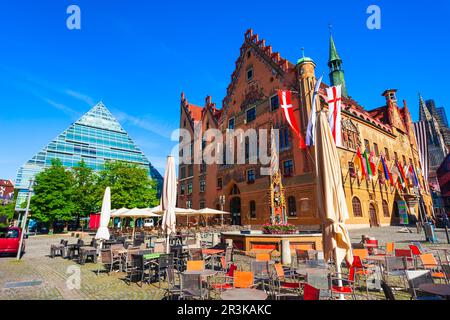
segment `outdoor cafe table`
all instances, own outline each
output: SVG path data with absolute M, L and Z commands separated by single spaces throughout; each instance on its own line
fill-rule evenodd
M 222 300 L 266 300 L 268 296 L 264 291 L 256 289 L 237 288 L 235 289 L 229 289 L 222 292 L 220 296 Z
M 419 289 L 425 292 L 436 295 L 444 297 L 448 300 L 450 299 L 450 284 L 421 284 L 423 285 L 419 285 Z

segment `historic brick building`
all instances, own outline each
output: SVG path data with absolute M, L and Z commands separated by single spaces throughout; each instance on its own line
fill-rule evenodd
M 183 93 L 181 97 L 181 108 L 180 127 L 189 130 L 194 138 L 194 128 L 201 125 L 202 133 L 209 128 L 219 129 L 223 134 L 229 129 L 279 129 L 280 165 L 283 175 L 289 223 L 310 227 L 319 225 L 315 196 L 314 147 L 303 150 L 298 148 L 299 140 L 290 130 L 279 105 L 277 89 L 293 90 L 293 104 L 298 123 L 305 136 L 312 103 L 312 97 L 316 80 L 315 70 L 316 64 L 311 58 L 303 57 L 295 64 L 284 59 L 252 31 L 247 30 L 226 95 L 222 102 L 222 108 L 218 110 L 209 95 L 203 107 L 190 104 Z M 404 163 L 414 163 L 415 168 L 421 168 L 410 115 L 405 101 L 401 108 L 398 104 L 395 90 L 386 90 L 383 94 L 385 105 L 374 110 L 367 111 L 348 95 L 341 61 L 331 36 L 330 41 L 330 57 L 328 62 L 331 85 L 343 84 L 342 125 L 344 146 L 339 148 L 344 186 L 351 218 L 348 223 L 353 226 L 378 226 L 396 223 L 398 219 L 397 200 L 405 200 L 409 193 L 418 193 L 412 188 L 405 193 L 375 179 L 371 181 L 358 181 L 353 172 L 353 160 L 358 148 L 374 152 L 375 156 L 386 155 L 390 167 L 395 158 Z M 225 196 L 224 210 L 231 212 L 235 224 L 261 225 L 269 221 L 269 177 L 260 174 L 261 165 L 257 164 L 179 164 L 179 179 L 178 206 L 198 209 L 204 207 L 221 208 L 219 197 Z M 320 105 L 325 106 L 327 84 L 322 83 L 319 94 Z M 430 196 L 425 192 L 423 197 L 426 210 L 432 212 Z M 203 147 L 215 142 L 208 138 L 203 141 Z M 419 207 L 417 203 L 411 214 L 417 215 Z

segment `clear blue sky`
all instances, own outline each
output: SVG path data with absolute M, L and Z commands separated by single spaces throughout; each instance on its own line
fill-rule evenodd
M 349 94 L 368 109 L 383 105 L 382 90 L 389 88 L 399 88 L 398 98 L 407 100 L 414 119 L 418 116 L 418 91 L 426 98 L 434 98 L 438 104 L 450 108 L 450 92 L 447 81 L 450 71 L 450 22 L 450 0 L 416 1 L 345 0 L 341 1 L 187 1 L 154 1 L 70 0 L 10 0 L 0 2 L 0 126 L 3 137 L 0 155 L 0 178 L 14 178 L 17 169 L 99 100 L 103 100 L 157 168 L 163 172 L 165 157 L 175 143 L 170 141 L 171 130 L 178 128 L 180 91 L 185 91 L 190 102 L 202 105 L 207 94 L 220 106 L 247 28 L 252 28 L 287 59 L 295 62 L 300 55 L 302 46 L 318 65 L 316 74 L 327 73 L 329 23 L 333 24 L 333 31 L 339 54 L 343 58 Z M 366 9 L 371 4 L 378 4 L 382 11 L 382 30 L 374 31 L 366 29 Z M 82 28 L 79 32 L 66 29 L 66 9 L 72 3 L 81 7 Z

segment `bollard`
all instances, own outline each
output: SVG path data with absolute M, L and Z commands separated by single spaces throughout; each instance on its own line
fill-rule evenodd
M 282 243 L 281 261 L 283 265 L 291 265 L 291 254 L 290 245 L 290 241 L 286 239 L 284 239 L 283 238 Z

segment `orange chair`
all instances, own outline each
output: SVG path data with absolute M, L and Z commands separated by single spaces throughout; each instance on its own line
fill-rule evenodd
M 441 280 L 447 280 L 446 277 L 445 273 L 440 270 L 439 264 L 438 262 L 432 253 L 427 253 L 425 254 L 421 254 L 419 257 L 424 269 L 430 270 L 433 278 L 437 278 Z
M 359 256 L 361 260 L 366 260 L 366 259 L 369 255 L 368 250 L 366 249 L 353 249 L 352 252 L 353 250 L 353 255 L 355 256 Z
M 187 261 L 187 271 L 201 271 L 205 269 L 205 265 L 203 260 L 189 260 L 191 261 Z
M 233 287 L 236 288 L 250 288 L 254 286 L 254 274 L 253 272 L 239 271 L 234 271 L 233 283 Z
M 262 254 L 256 254 L 256 261 L 270 261 L 270 254 L 264 253 L 260 253 Z
M 280 293 L 281 289 L 281 288 L 288 289 L 298 289 L 301 287 L 301 283 L 298 281 L 296 281 L 295 277 L 290 277 L 286 276 L 285 272 L 281 263 L 274 264 L 276 279 L 275 279 L 278 283 L 278 288 Z M 290 279 L 295 281 L 293 282 L 288 282 L 285 280 Z
M 395 243 L 393 242 L 389 242 L 385 244 L 384 253 L 378 253 L 375 255 L 380 256 L 394 256 L 395 254 Z

